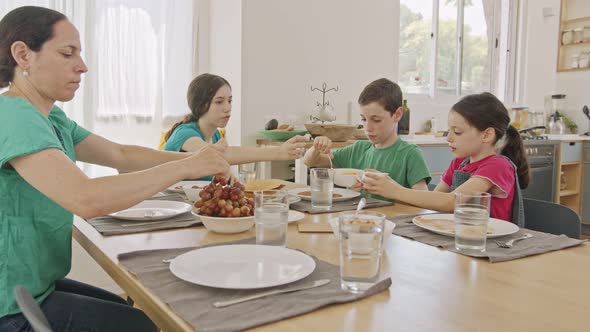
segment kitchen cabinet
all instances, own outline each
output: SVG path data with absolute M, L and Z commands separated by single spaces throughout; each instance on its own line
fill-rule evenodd
M 418 145 L 422 151 L 427 165 L 431 173 L 432 179 L 430 183 L 431 187 L 437 185 L 441 181 L 441 177 L 444 172 L 449 166 L 453 158 L 453 156 L 447 144 L 441 145 L 431 144 L 433 145 Z
M 561 3 L 560 27 L 558 37 L 558 49 L 557 72 L 565 72 L 590 70 L 588 59 L 590 50 L 590 30 L 584 27 L 590 27 L 590 11 L 586 5 L 587 0 L 562 0 Z
M 590 141 L 584 141 L 584 151 L 583 174 L 583 181 L 579 181 L 583 183 L 582 196 L 581 212 L 582 226 L 582 233 L 586 235 L 590 235 Z
M 582 193 L 581 186 L 583 174 L 582 161 L 583 141 L 569 141 L 561 142 L 558 154 L 559 158 L 558 167 L 559 172 L 557 173 L 556 184 L 557 191 L 555 201 L 570 208 L 580 215 L 581 211 L 581 199 Z

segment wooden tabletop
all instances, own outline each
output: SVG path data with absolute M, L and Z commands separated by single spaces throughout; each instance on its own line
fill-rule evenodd
M 393 235 L 385 246 L 383 274 L 391 276 L 392 285 L 388 290 L 360 301 L 339 305 L 332 305 L 307 314 L 257 328 L 256 331 L 509 331 L 581 331 L 590 329 L 590 320 L 587 315 L 590 310 L 590 245 L 586 243 L 578 247 L 512 261 L 493 264 L 484 259 L 475 259 Z M 119 265 L 116 256 L 121 253 L 139 250 L 188 247 L 255 237 L 254 228 L 242 234 L 226 235 L 212 233 L 201 227 L 127 235 L 104 237 L 82 219 L 76 218 L 74 222 L 74 237 L 85 249 L 155 323 L 165 331 L 194 331 L 191 327 L 142 285 L 138 280 Z M 329 233 L 299 233 L 293 222 L 288 229 L 288 247 L 303 250 L 333 264 L 339 264 L 337 238 Z M 398 204 L 388 207 L 373 209 L 391 216 L 418 213 L 426 211 L 410 206 Z M 305 221 L 325 222 L 332 214 L 306 215 Z

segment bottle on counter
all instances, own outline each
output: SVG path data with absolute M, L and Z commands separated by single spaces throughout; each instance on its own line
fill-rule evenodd
M 410 110 L 407 105 L 407 99 L 406 101 L 404 98 L 402 107 L 403 111 L 403 115 L 398 124 L 398 134 L 401 135 L 408 135 L 409 133 L 410 121 Z
M 435 137 L 438 130 L 437 121 L 435 117 L 432 117 L 431 120 L 431 131 Z

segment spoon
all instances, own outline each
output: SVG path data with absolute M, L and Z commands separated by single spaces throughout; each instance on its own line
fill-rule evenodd
M 588 117 L 589 120 L 590 118 L 590 112 L 587 105 L 584 105 L 583 109 L 583 113 Z
M 364 196 L 359 202 L 356 209 L 355 216 L 365 207 L 366 203 L 366 199 Z

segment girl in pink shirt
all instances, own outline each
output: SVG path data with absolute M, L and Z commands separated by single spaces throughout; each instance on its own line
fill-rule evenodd
M 491 217 L 502 219 L 524 226 L 524 221 L 520 191 L 529 185 L 529 168 L 522 140 L 517 130 L 509 124 L 510 118 L 504 106 L 491 92 L 466 96 L 454 105 L 448 115 L 449 133 L 447 139 L 451 151 L 456 157 L 443 175 L 442 180 L 432 192 L 417 191 L 403 187 L 391 179 L 375 173 L 367 173 L 363 186 L 367 192 L 384 196 L 399 201 L 428 209 L 452 212 L 454 208 L 454 192 L 489 192 L 492 196 L 490 211 Z

